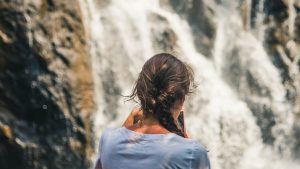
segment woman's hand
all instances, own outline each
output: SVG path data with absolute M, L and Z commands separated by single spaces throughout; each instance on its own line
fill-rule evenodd
M 134 108 L 129 115 L 122 126 L 123 126 L 127 127 L 132 125 L 136 123 L 140 120 L 142 119 L 143 113 L 142 109 L 140 108 Z

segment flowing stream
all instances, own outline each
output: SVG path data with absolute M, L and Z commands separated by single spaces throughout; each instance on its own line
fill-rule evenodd
M 130 102 L 125 102 L 126 98 L 120 95 L 129 95 L 140 70 L 146 60 L 155 54 L 167 50 L 192 66 L 195 72 L 198 88 L 186 101 L 184 106 L 187 113 L 186 120 L 188 130 L 194 138 L 206 146 L 209 152 L 213 169 L 231 169 L 235 168 L 244 169 L 283 169 L 287 168 L 294 169 L 299 168 L 300 164 L 292 156 L 292 146 L 295 142 L 295 138 L 291 135 L 293 120 L 290 106 L 285 99 L 285 91 L 280 78 L 280 73 L 273 64 L 264 49 L 262 40 L 264 29 L 261 25 L 261 11 L 257 11 L 257 26 L 255 30 L 249 29 L 248 11 L 244 9 L 242 14 L 237 9 L 238 2 L 226 0 L 221 3 L 215 5 L 216 12 L 214 20 L 216 20 L 216 35 L 213 48 L 212 57 L 205 56 L 196 49 L 191 28 L 187 20 L 172 10 L 168 4 L 155 0 L 125 0 L 100 1 L 86 0 L 81 2 L 85 22 L 89 30 L 92 64 L 95 87 L 95 98 L 97 105 L 97 112 L 95 116 L 94 127 L 97 142 L 104 127 L 120 126 L 136 103 Z M 170 35 L 168 40 L 164 40 L 166 31 Z M 247 1 L 245 5 L 250 7 L 251 1 Z

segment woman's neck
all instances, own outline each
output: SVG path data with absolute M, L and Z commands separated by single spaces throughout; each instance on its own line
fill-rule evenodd
M 142 119 L 142 120 L 135 124 L 129 127 L 129 129 L 133 130 L 137 132 L 148 134 L 162 134 L 171 133 L 167 129 L 163 127 L 155 117 L 151 116 L 147 116 Z
M 145 125 L 150 125 L 148 126 L 153 125 L 160 125 L 159 121 L 154 117 L 152 116 L 144 116 L 141 121 L 142 124 Z

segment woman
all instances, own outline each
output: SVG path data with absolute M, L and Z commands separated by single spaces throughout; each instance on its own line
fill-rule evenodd
M 129 100 L 133 100 L 137 96 L 142 107 L 133 110 L 125 122 L 122 127 L 109 128 L 105 129 L 100 140 L 99 155 L 94 169 L 210 169 L 210 164 L 207 152 L 203 146 L 195 140 L 188 138 L 188 134 L 186 134 L 183 122 L 183 106 L 186 95 L 190 93 L 194 83 L 193 72 L 190 67 L 172 55 L 166 53 L 162 53 L 154 56 L 145 63 L 140 73 L 135 86 Z M 182 120 L 180 124 L 179 119 Z

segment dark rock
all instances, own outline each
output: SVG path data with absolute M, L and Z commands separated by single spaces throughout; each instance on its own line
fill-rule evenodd
M 89 168 L 90 160 L 92 149 L 90 115 L 93 109 L 92 92 L 92 80 L 89 65 L 88 51 L 78 1 L 67 1 L 50 0 L 46 1 L 0 1 L 0 113 L 0 125 L 5 126 L 0 133 L 0 158 L 0 168 Z M 9 127 L 11 135 L 7 132 Z
M 284 0 L 265 0 L 264 3 L 264 12 L 265 12 L 267 16 L 274 16 L 274 20 L 275 19 L 278 21 L 282 21 L 288 17 L 287 7 L 283 1 Z
M 251 3 L 251 13 L 250 24 L 251 28 L 255 27 L 256 25 L 256 21 L 259 10 L 259 4 L 260 0 L 252 0 Z
M 215 1 L 201 0 L 193 0 L 188 2 L 184 1 L 176 0 L 171 0 L 169 3 L 171 4 L 172 8 L 184 18 L 186 19 L 191 27 L 191 32 L 192 30 L 195 45 L 197 50 L 204 55 L 208 57 L 212 57 L 212 49 L 213 47 L 216 34 L 216 24 L 214 20 L 214 13 Z
M 296 40 L 299 45 L 300 41 L 300 13 L 298 13 L 295 19 L 295 38 L 294 36 L 295 40 L 295 42 Z
M 300 141 L 299 143 L 298 138 L 300 138 L 300 117 L 298 116 L 295 123 L 294 122 L 293 131 L 294 137 L 296 140 L 296 144 L 292 147 L 294 148 L 295 156 L 296 159 L 300 157 Z M 299 114 L 300 116 L 300 113 Z
M 154 50 L 157 51 L 161 52 L 162 51 L 168 51 L 170 52 L 175 51 L 176 46 L 177 47 L 176 43 L 177 41 L 177 37 L 173 30 L 170 28 L 170 24 L 168 23 L 166 19 L 158 15 L 154 14 L 150 14 L 148 17 L 151 22 L 151 31 L 152 35 L 151 35 L 153 43 Z
M 299 152 L 300 142 L 298 138 L 299 130 L 299 126 L 295 123 L 299 123 L 299 119 L 298 115 L 300 106 L 300 101 L 299 97 L 300 91 L 300 75 L 300 69 L 296 68 L 299 67 L 300 53 L 299 47 L 300 45 L 300 30 L 300 16 L 298 11 L 299 1 L 294 1 L 294 5 L 290 7 L 287 4 L 291 2 L 280 0 L 266 0 L 264 5 L 265 19 L 266 20 L 265 24 L 266 28 L 265 35 L 265 42 L 264 40 L 265 47 L 274 64 L 279 70 L 281 74 L 282 83 L 285 88 L 286 92 L 286 98 L 289 102 L 295 117 L 294 127 L 292 132 L 294 132 L 295 144 L 291 146 L 291 150 L 295 157 L 299 158 L 300 156 Z M 293 30 L 293 32 L 289 32 L 289 30 Z M 296 15 L 294 19 L 294 15 Z M 289 28 L 292 27 L 293 29 Z

